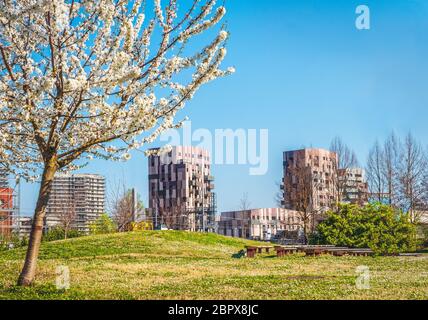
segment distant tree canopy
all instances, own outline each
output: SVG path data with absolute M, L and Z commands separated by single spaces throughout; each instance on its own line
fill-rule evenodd
M 415 225 L 411 223 L 409 215 L 384 204 L 376 203 L 374 204 L 369 204 L 363 207 L 347 204 L 341 204 L 336 211 L 331 211 L 327 212 L 327 219 L 318 225 L 317 230 L 317 242 L 321 244 L 329 244 L 357 248 L 370 248 L 377 253 L 387 253 L 391 254 L 396 253 L 414 251 L 416 248 L 416 230 Z

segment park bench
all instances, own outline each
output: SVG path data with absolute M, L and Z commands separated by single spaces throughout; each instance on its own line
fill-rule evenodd
M 251 246 L 246 246 L 247 253 L 247 257 L 250 258 L 254 258 L 256 253 L 257 247 Z
M 247 257 L 254 258 L 256 254 L 257 253 L 262 254 L 263 252 L 264 249 L 266 253 L 269 253 L 271 251 L 269 250 L 275 247 L 271 246 L 246 246 L 247 253 Z
M 296 247 L 280 246 L 275 246 L 275 250 L 277 254 L 277 257 L 282 257 L 286 255 L 293 254 L 297 252 L 297 248 Z
M 269 250 L 275 247 L 271 246 L 260 246 L 258 247 L 257 248 L 258 252 L 260 255 L 263 251 L 264 249 L 266 253 L 268 253 L 271 251 Z

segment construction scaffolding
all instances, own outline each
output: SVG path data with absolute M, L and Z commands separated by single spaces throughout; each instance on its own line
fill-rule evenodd
M 11 176 L 5 173 L 0 171 L 0 238 L 5 239 L 10 239 L 14 235 L 21 236 L 21 228 L 20 205 L 20 179 Z

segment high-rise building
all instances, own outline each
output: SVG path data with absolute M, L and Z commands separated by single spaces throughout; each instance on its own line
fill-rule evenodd
M 284 190 L 283 197 L 283 204 L 285 208 L 293 210 L 302 211 L 306 210 L 315 213 L 322 213 L 331 208 L 337 201 L 337 154 L 331 151 L 322 149 L 301 149 L 303 150 L 288 151 L 283 153 L 283 164 L 284 174 L 282 188 Z
M 213 192 L 214 187 L 213 183 L 214 179 L 211 175 L 211 159 L 208 151 L 200 148 L 189 146 L 174 146 L 171 151 L 161 154 L 156 154 L 149 156 L 148 162 L 149 176 L 149 206 L 154 222 L 155 227 L 164 226 L 170 229 L 197 231 L 214 231 L 215 225 L 216 198 Z M 155 149 L 151 151 L 159 151 L 159 149 Z
M 368 184 L 365 177 L 365 173 L 364 169 L 360 168 L 351 168 L 347 169 L 338 169 L 338 188 L 340 196 L 340 202 L 344 203 L 348 203 L 362 205 L 366 204 L 368 201 Z
M 74 229 L 85 233 L 89 233 L 89 224 L 99 218 L 105 211 L 105 179 L 102 175 L 88 174 L 57 174 L 54 179 L 50 196 L 46 212 L 46 219 L 45 224 L 48 229 L 57 226 L 63 226 L 66 222 Z

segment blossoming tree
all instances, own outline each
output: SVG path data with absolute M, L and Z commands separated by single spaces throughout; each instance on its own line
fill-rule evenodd
M 29 285 L 34 281 L 45 213 L 54 176 L 57 171 L 73 171 L 83 166 L 93 158 L 129 160 L 129 152 L 155 140 L 160 133 L 181 123 L 174 121 L 177 113 L 203 84 L 234 72 L 233 68 L 221 70 L 220 65 L 226 54 L 225 43 L 229 34 L 220 27 L 214 30 L 225 14 L 225 7 L 215 5 L 215 0 L 194 0 L 178 5 L 177 0 L 48 0 L 0 0 L 0 167 L 26 179 L 41 181 L 25 263 L 18 281 L 18 285 Z M 213 34 L 209 42 L 197 49 L 191 40 L 210 29 Z

